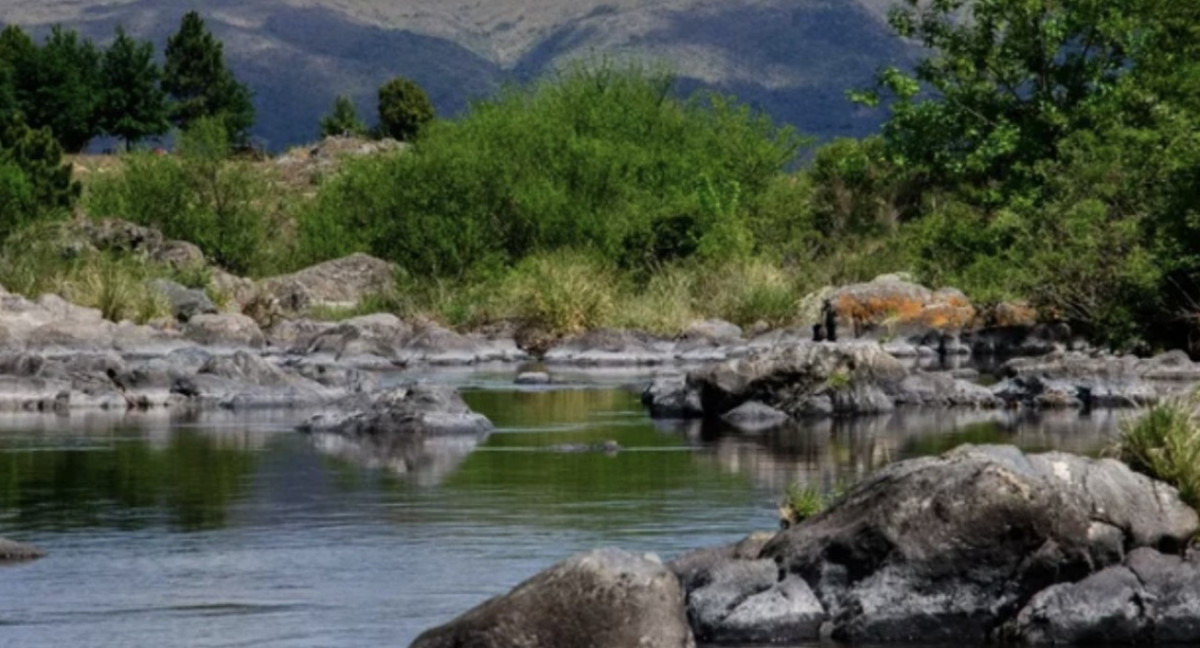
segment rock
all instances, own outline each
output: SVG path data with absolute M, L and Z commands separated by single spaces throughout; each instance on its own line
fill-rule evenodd
M 164 279 L 155 279 L 148 282 L 149 288 L 161 295 L 170 303 L 172 313 L 179 321 L 186 322 L 196 315 L 205 314 L 216 314 L 218 310 L 206 293 L 202 290 L 188 288 L 175 282 Z
M 908 375 L 904 367 L 876 343 L 803 343 L 756 353 L 748 357 L 720 363 L 692 371 L 687 375 L 687 385 L 698 392 L 702 410 L 707 417 L 718 417 L 749 400 L 755 400 L 797 418 L 823 413 L 856 414 L 886 412 L 894 408 L 887 393 Z
M 274 347 L 285 350 L 290 350 L 302 353 L 311 347 L 316 338 L 334 328 L 337 324 L 315 320 L 303 319 L 282 319 L 265 332 L 268 345 Z
M 252 280 L 237 276 L 219 268 L 213 268 L 209 287 L 239 309 L 253 299 L 256 293 L 255 285 Z
M 706 573 L 704 583 L 687 592 L 687 609 L 690 622 L 698 641 L 726 644 L 769 644 L 806 642 L 819 639 L 821 626 L 825 619 L 824 609 L 805 581 L 794 574 L 778 581 L 778 569 L 773 560 L 737 560 L 721 563 Z
M 688 384 L 686 376 L 679 374 L 657 375 L 642 394 L 642 403 L 649 408 L 652 417 L 658 419 L 677 419 L 700 418 L 705 414 L 701 406 L 699 392 Z
M 412 644 L 412 648 L 560 648 L 568 646 L 588 646 L 598 648 L 689 648 L 695 645 L 684 612 L 683 598 L 677 578 L 654 557 L 641 556 L 614 549 L 601 549 L 570 558 L 522 583 L 508 594 L 492 599 L 444 625 L 425 632 Z
M 238 347 L 261 348 L 265 339 L 261 330 L 254 320 L 242 314 L 225 313 L 223 314 L 203 314 L 192 317 L 187 323 L 184 329 L 184 337 L 200 344 L 218 347 Z
M 1038 593 L 1002 631 L 1004 639 L 1030 644 L 1151 644 L 1194 644 L 1200 641 L 1200 564 L 1148 548 L 1139 548 L 1129 554 L 1122 565 L 1107 568 L 1078 582 L 1055 585 Z
M 565 364 L 611 366 L 620 365 L 632 366 L 661 364 L 673 360 L 674 356 L 671 343 L 639 331 L 603 329 L 597 329 L 563 341 L 546 351 L 542 359 L 546 364 Z
M 683 337 L 689 339 L 705 339 L 721 341 L 741 340 L 743 332 L 741 328 L 727 321 L 718 319 L 708 319 L 706 320 L 698 320 L 691 323 L 684 330 Z
M 17 562 L 33 560 L 44 557 L 44 552 L 37 548 L 26 544 L 16 542 L 0 537 L 0 564 L 8 562 Z
M 994 408 L 1003 405 L 1003 399 L 986 387 L 955 377 L 954 373 L 917 371 L 904 378 L 897 386 L 893 396 L 897 404 L 944 407 L 968 406 L 982 408 Z
M 827 293 L 821 321 L 816 323 L 834 322 L 839 340 L 857 337 L 920 338 L 931 333 L 957 332 L 968 328 L 976 319 L 976 310 L 962 292 L 952 288 L 933 291 L 900 275 L 883 275 L 867 283 L 839 287 Z
M 204 407 L 217 407 L 236 410 L 279 408 L 313 407 L 328 403 L 346 395 L 346 391 L 328 389 L 318 383 L 303 376 L 274 365 L 255 353 L 240 350 L 232 355 L 216 355 L 209 357 L 194 375 L 175 378 L 172 383 L 171 392 L 187 398 L 194 404 Z
M 318 415 L 301 426 L 302 431 L 340 434 L 353 437 L 382 435 L 429 436 L 460 435 L 482 437 L 491 431 L 493 426 L 487 418 L 469 409 L 455 388 L 445 385 L 411 384 L 395 388 L 378 396 L 364 410 L 343 416 Z
M 383 293 L 393 289 L 395 284 L 395 269 L 392 263 L 364 254 L 354 254 L 347 257 L 327 261 L 291 274 L 264 279 L 258 285 L 260 290 L 276 298 L 285 312 L 300 313 L 316 305 L 354 307 L 367 296 Z
M 1178 553 L 1200 526 L 1195 511 L 1181 502 L 1175 489 L 1133 472 L 1115 460 L 1097 460 L 1061 453 L 1027 455 L 1007 446 L 965 446 L 940 456 L 893 463 L 854 487 L 831 508 L 775 536 L 758 557 L 774 559 L 786 579 L 790 575 L 803 578 L 824 606 L 832 638 L 848 642 L 947 641 L 967 642 L 987 640 L 990 629 L 1011 618 L 1036 593 L 1059 583 L 1075 581 L 1120 562 L 1128 550 L 1147 547 Z

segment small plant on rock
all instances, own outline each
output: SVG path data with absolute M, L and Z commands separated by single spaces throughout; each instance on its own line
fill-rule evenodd
M 1200 406 L 1200 391 L 1194 391 L 1188 395 L 1169 398 L 1151 407 L 1140 418 L 1123 423 L 1118 449 L 1120 458 L 1137 471 L 1170 484 L 1178 489 L 1182 499 L 1194 508 L 1200 506 L 1200 415 L 1196 412 Z
M 829 491 L 824 491 L 812 485 L 802 485 L 798 483 L 792 483 L 788 488 L 779 509 L 781 527 L 785 529 L 800 523 L 825 511 L 834 500 L 841 496 L 843 489 L 839 486 Z

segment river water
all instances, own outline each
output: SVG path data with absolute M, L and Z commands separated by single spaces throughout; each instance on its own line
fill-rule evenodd
M 1117 425 L 1114 414 L 1022 416 L 1010 412 L 910 413 L 845 422 L 829 421 L 756 435 L 697 425 L 657 424 L 647 419 L 632 388 L 643 376 L 583 374 L 556 388 L 515 388 L 511 372 L 433 372 L 419 377 L 459 384 L 472 407 L 489 416 L 499 429 L 470 454 L 454 449 L 403 473 L 385 457 L 365 457 L 291 431 L 308 413 L 213 414 L 196 419 L 153 414 L 0 415 L 0 535 L 36 544 L 50 554 L 41 561 L 0 569 L 0 646 L 372 647 L 406 645 L 425 628 L 442 623 L 572 553 L 608 544 L 670 557 L 686 550 L 738 540 L 750 531 L 776 528 L 778 495 L 793 481 L 828 489 L 848 484 L 890 461 L 944 451 L 961 443 L 1012 443 L 1027 448 L 1096 453 L 1109 442 Z M 617 454 L 564 452 L 563 444 L 592 444 L 615 439 L 623 449 Z

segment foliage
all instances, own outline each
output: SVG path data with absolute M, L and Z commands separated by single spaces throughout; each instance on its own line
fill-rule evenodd
M 171 98 L 170 118 L 179 128 L 187 130 L 197 121 L 204 118 L 215 118 L 220 120 L 229 137 L 239 143 L 244 141 L 255 118 L 255 110 L 251 100 L 252 94 L 248 87 L 238 82 L 226 65 L 222 43 L 213 36 L 198 13 L 190 10 L 183 18 L 178 31 L 168 39 L 165 53 L 166 57 L 162 86 Z
M 123 29 L 118 28 L 114 42 L 104 52 L 100 73 L 103 91 L 99 109 L 99 123 L 104 132 L 122 138 L 127 147 L 146 137 L 165 134 L 169 127 L 165 95 L 159 86 L 161 72 L 153 60 L 153 46 L 148 42 L 139 42 L 128 36 Z
M 223 122 L 215 118 L 201 118 L 179 137 L 178 156 L 160 156 L 147 153 L 134 153 L 125 157 L 125 173 L 97 180 L 90 188 L 87 203 L 89 213 L 96 217 L 116 217 L 159 229 L 166 237 L 194 242 L 215 263 L 237 274 L 261 274 L 275 269 L 272 252 L 278 245 L 268 235 L 272 218 L 268 180 L 249 163 L 229 159 L 230 144 L 223 128 Z
M 435 118 L 434 108 L 425 91 L 413 81 L 402 77 L 398 77 L 389 81 L 379 88 L 378 95 L 379 129 L 382 135 L 401 141 L 412 141 L 424 127 Z
M 127 255 L 103 253 L 93 251 L 80 253 L 63 241 L 58 224 L 36 224 L 18 231 L 8 238 L 0 250 L 0 283 L 13 292 L 33 299 L 49 293 L 60 295 L 75 304 L 99 309 L 103 317 L 115 322 L 127 319 L 142 323 L 170 315 L 170 307 L 162 295 L 148 287 L 147 279 L 157 276 L 165 276 L 170 270 Z
M 18 84 L 18 104 L 26 122 L 33 128 L 49 127 L 66 152 L 79 152 L 99 132 L 97 107 L 101 96 L 100 53 L 90 41 L 80 38 L 76 32 L 56 26 L 51 31 L 44 44 L 35 50 L 26 50 L 17 64 L 21 79 Z
M 529 257 L 516 266 L 503 285 L 504 294 L 515 308 L 511 315 L 529 326 L 554 334 L 574 334 L 602 326 L 613 312 L 616 292 L 616 279 L 602 261 L 575 252 L 562 251 Z
M 1141 417 L 1123 423 L 1118 450 L 1121 458 L 1135 470 L 1176 487 L 1184 501 L 1195 508 L 1200 508 L 1200 418 L 1197 413 L 1200 402 L 1197 392 L 1190 395 L 1172 398 L 1151 407 Z
M 18 120 L 12 119 L 7 123 L 0 123 L 0 214 L 0 239 L 22 226 L 37 220 L 67 213 L 80 193 L 80 186 L 71 180 L 71 165 L 62 163 L 62 150 L 48 129 L 32 129 Z
M 523 88 L 509 88 L 493 100 L 477 103 L 460 121 L 433 123 L 412 148 L 404 153 L 351 163 L 322 188 L 315 202 L 301 215 L 300 234 L 310 257 L 359 250 L 397 261 L 416 277 L 442 277 L 457 281 L 478 274 L 487 275 L 539 252 L 574 249 L 617 260 L 624 270 L 644 270 L 692 255 L 715 262 L 748 254 L 758 245 L 750 233 L 750 215 L 759 213 L 762 192 L 793 158 L 800 141 L 790 130 L 777 128 L 765 117 L 721 97 L 683 102 L 671 97 L 671 78 L 637 68 L 620 69 L 598 64 Z
M 344 95 L 338 95 L 329 114 L 320 120 L 320 137 L 341 136 L 345 135 L 352 136 L 364 136 L 368 129 L 358 116 L 355 106 L 352 100 Z
M 828 491 L 824 491 L 812 485 L 803 486 L 798 483 L 792 483 L 788 487 L 784 495 L 783 503 L 779 507 L 781 525 L 785 528 L 798 524 L 825 511 L 833 501 L 841 496 L 843 490 L 840 486 Z

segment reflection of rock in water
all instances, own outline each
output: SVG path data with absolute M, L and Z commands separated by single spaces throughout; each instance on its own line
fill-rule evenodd
M 793 482 L 828 491 L 851 484 L 883 466 L 905 458 L 940 454 L 962 444 L 1007 443 L 1031 450 L 1055 449 L 1093 455 L 1113 441 L 1120 420 L 1130 412 L 1103 411 L 1082 415 L 1075 411 L 1020 412 L 997 410 L 900 410 L 886 415 L 790 423 L 752 435 L 736 432 L 732 427 L 716 423 L 694 421 L 669 427 L 704 446 L 708 451 L 695 454 L 703 461 L 713 461 L 725 471 L 749 475 L 757 486 L 781 493 Z
M 386 470 L 395 474 L 408 476 L 421 485 L 436 485 L 452 473 L 478 444 L 478 438 L 470 435 L 456 435 L 424 438 L 395 435 L 383 435 L 350 437 L 338 434 L 320 432 L 311 434 L 311 443 L 321 453 L 371 469 Z

